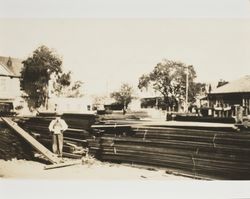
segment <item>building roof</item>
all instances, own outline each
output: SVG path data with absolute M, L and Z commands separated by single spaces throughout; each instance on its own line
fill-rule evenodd
M 250 93 L 250 75 L 247 75 L 239 79 L 232 81 L 227 84 L 215 89 L 211 91 L 211 94 L 220 94 L 237 93 Z
M 19 76 L 21 71 L 21 69 L 23 66 L 22 62 L 23 60 L 16 58 L 8 57 L 0 56 L 0 64 L 5 66 L 5 68 L 7 68 L 12 74 L 13 75 Z M 8 63 L 10 58 L 11 62 L 12 63 Z

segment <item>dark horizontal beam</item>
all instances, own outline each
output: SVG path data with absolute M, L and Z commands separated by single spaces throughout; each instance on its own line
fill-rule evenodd
M 0 77 L 4 77 L 17 78 L 22 78 L 20 76 L 12 75 L 10 75 L 0 74 Z

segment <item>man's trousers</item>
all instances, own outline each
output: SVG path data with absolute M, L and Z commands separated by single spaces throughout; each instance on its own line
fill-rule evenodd
M 63 147 L 63 135 L 62 133 L 60 134 L 53 134 L 52 139 L 52 147 L 53 153 L 58 154 L 59 157 L 62 157 Z

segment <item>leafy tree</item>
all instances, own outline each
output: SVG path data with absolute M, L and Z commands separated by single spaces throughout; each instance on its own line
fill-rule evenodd
M 189 98 L 190 102 L 194 102 L 197 95 L 203 95 L 207 94 L 208 91 L 206 89 L 206 84 L 204 83 L 197 82 L 199 83 L 197 83 L 193 82 L 193 83 L 189 89 L 190 89 L 189 92 L 190 97 Z
M 63 73 L 57 76 L 59 77 L 56 79 L 56 81 L 59 85 L 63 87 L 64 85 L 65 87 L 70 85 L 71 83 L 71 72 L 67 72 L 69 73 Z
M 56 96 L 61 97 L 76 97 L 76 98 L 84 96 L 81 90 L 82 86 L 83 86 L 83 82 L 78 80 L 78 81 L 73 82 L 71 79 L 71 72 L 67 72 L 69 73 L 63 73 L 57 76 L 57 78 L 53 83 L 53 88 L 54 88 L 53 92 Z
M 64 73 L 60 76 L 59 77 L 55 82 L 54 80 L 53 86 L 54 90 L 53 92 L 56 96 L 61 97 L 76 97 L 76 98 L 84 96 L 81 90 L 83 83 L 82 81 L 78 81 L 72 82 L 71 79 L 71 75 L 70 77 L 71 72 L 68 73 Z
M 133 88 L 129 84 L 125 83 L 123 84 L 122 84 L 119 91 L 114 92 L 110 94 L 110 97 L 115 99 L 117 102 L 118 103 L 123 105 L 123 111 L 125 115 L 125 113 L 129 103 L 131 102 L 133 98 L 132 96 L 133 92 Z
M 71 87 L 69 87 L 67 97 L 81 97 L 83 96 L 83 92 L 82 94 L 81 90 L 83 83 L 82 81 L 77 81 L 73 83 Z
M 57 96 L 61 96 L 65 95 L 65 92 L 66 88 L 70 86 L 71 82 L 71 72 L 67 72 L 69 73 L 63 73 L 56 76 L 58 77 L 54 77 L 52 81 L 53 87 L 53 91 L 51 92 Z
M 164 99 L 165 104 L 171 108 L 175 107 L 177 108 L 180 103 L 185 100 L 186 86 L 186 77 L 187 73 L 186 72 L 188 67 L 188 79 L 189 87 L 188 100 L 193 101 L 196 95 L 195 82 L 193 81 L 196 77 L 196 73 L 193 66 L 186 66 L 185 63 L 168 60 L 164 60 L 159 63 L 154 67 L 153 71 L 148 74 L 142 75 L 139 79 L 139 83 L 138 85 L 139 89 L 148 88 L 150 85 L 156 91 L 160 92 Z
M 55 75 L 57 78 L 62 72 L 62 60 L 53 52 L 49 48 L 45 46 L 40 46 L 34 51 L 32 56 L 29 57 L 25 60 L 23 62 L 24 67 L 22 68 L 21 75 L 21 81 L 20 79 L 21 86 L 28 96 L 27 100 L 29 108 L 37 108 L 41 106 L 45 106 L 48 98 L 48 83 L 50 79 L 51 75 Z

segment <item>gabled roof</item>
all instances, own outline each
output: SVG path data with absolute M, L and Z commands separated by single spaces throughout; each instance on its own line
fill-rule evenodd
M 247 75 L 242 78 L 232 81 L 225 85 L 215 89 L 211 91 L 211 94 L 218 94 L 235 93 L 250 93 L 250 75 Z
M 4 63 L 3 65 L 0 61 L 0 74 L 3 75 L 13 75 L 13 72 L 9 70 L 9 69 Z
M 22 62 L 23 60 L 17 58 L 7 57 L 0 56 L 0 63 L 2 66 L 3 64 L 5 68 L 9 70 L 7 71 L 10 71 L 12 74 L 9 75 L 14 75 L 19 76 L 21 71 L 21 69 L 23 66 Z M 12 63 L 10 64 L 12 65 L 8 64 L 7 64 L 9 60 L 10 58 Z

